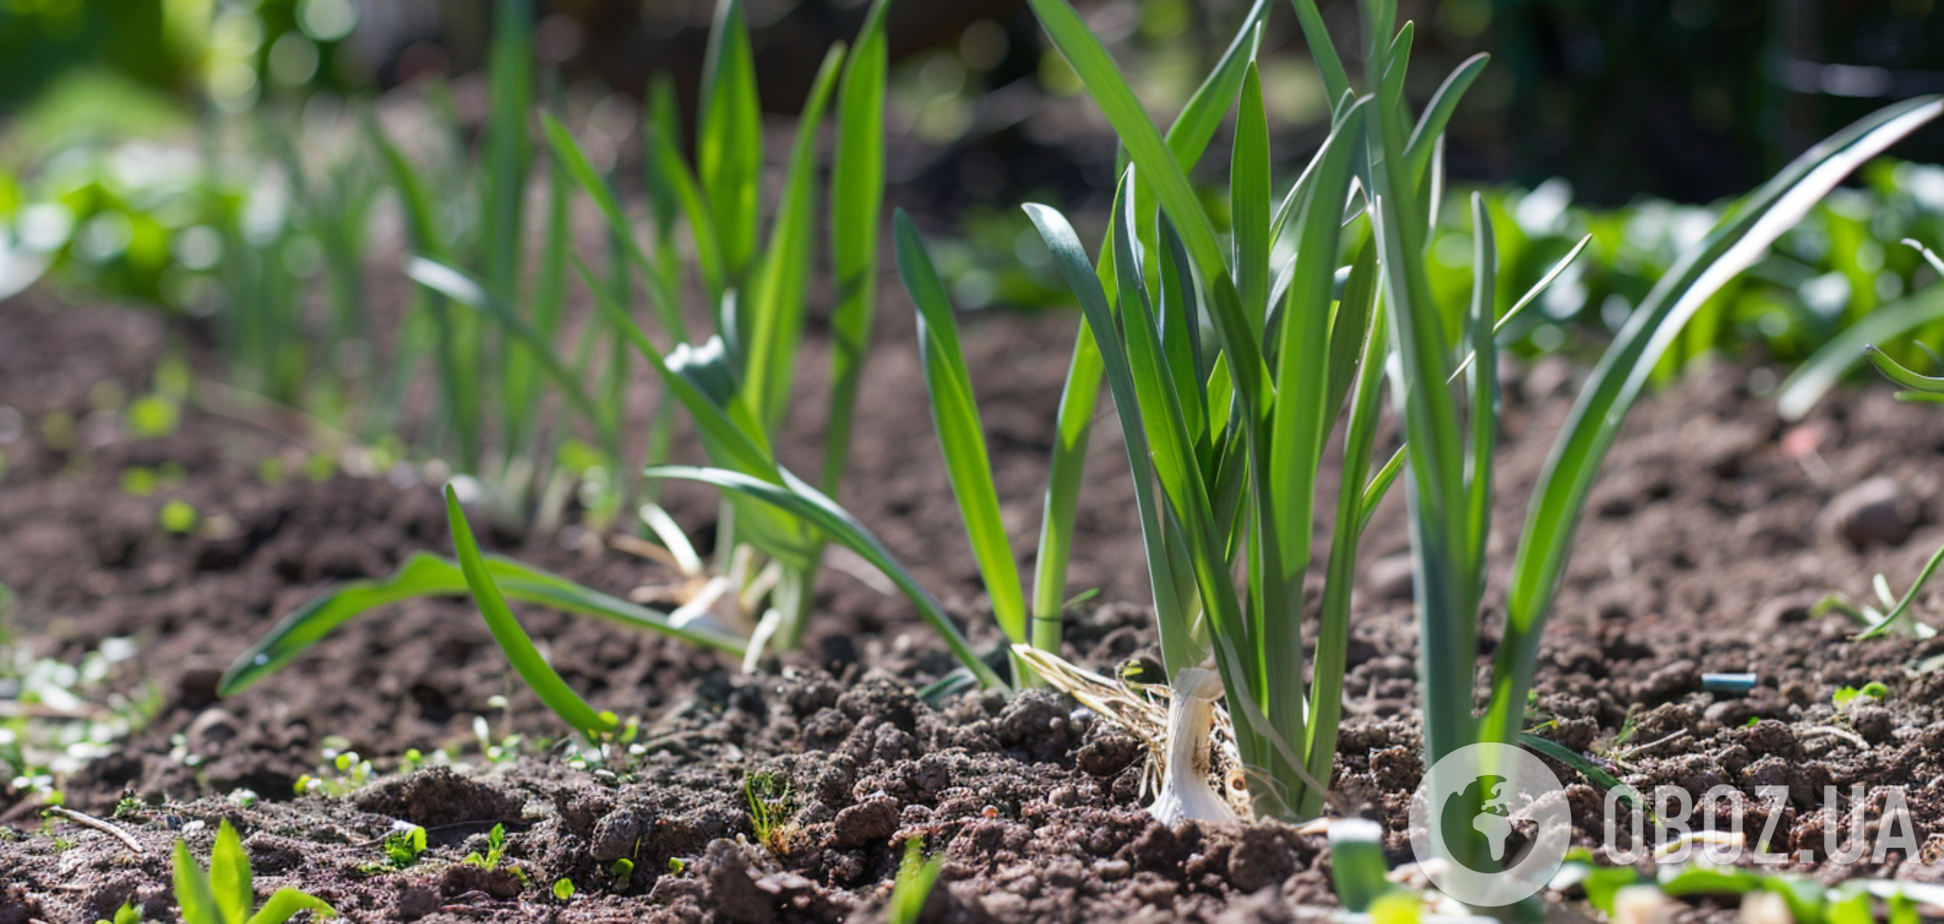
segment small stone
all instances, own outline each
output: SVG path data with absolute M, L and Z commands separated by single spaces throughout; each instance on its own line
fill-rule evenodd
M 1919 501 L 1892 478 L 1879 477 L 1866 480 L 1836 495 L 1823 510 L 1822 518 L 1826 528 L 1854 548 L 1861 549 L 1874 544 L 1894 546 L 1903 542 L 1917 525 L 1921 515 Z
M 222 709 L 213 708 L 202 711 L 192 722 L 186 732 L 187 743 L 192 752 L 206 756 L 212 755 L 221 750 L 222 745 L 236 737 L 239 732 L 239 723 L 235 716 Z

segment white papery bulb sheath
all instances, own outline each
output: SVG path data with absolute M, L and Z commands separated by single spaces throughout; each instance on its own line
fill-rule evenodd
M 1237 819 L 1226 800 L 1209 785 L 1211 740 L 1214 724 L 1214 702 L 1222 694 L 1222 683 L 1216 670 L 1189 668 L 1179 672 L 1172 683 L 1173 699 L 1167 729 L 1168 757 L 1160 792 L 1148 811 L 1157 820 L 1170 825 L 1189 819 L 1207 822 L 1231 822 Z

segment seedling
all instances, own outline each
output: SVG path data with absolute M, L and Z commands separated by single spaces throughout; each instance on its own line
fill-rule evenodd
M 1882 682 L 1872 681 L 1859 688 L 1846 686 L 1837 689 L 1832 696 L 1832 701 L 1838 710 L 1845 710 L 1862 705 L 1881 703 L 1890 697 L 1890 689 Z
M 327 902 L 293 888 L 278 889 L 261 907 L 256 907 L 248 858 L 235 831 L 225 818 L 220 824 L 207 873 L 194 861 L 185 842 L 177 841 L 174 853 L 175 895 L 184 924 L 279 924 L 308 909 L 318 918 L 334 917 L 336 912 Z
M 409 868 L 417 864 L 420 858 L 427 851 L 427 832 L 423 827 L 416 825 L 408 825 L 390 832 L 382 839 L 382 848 L 386 856 L 387 862 L 392 869 L 399 870 Z
M 169 435 L 176 430 L 180 422 L 180 410 L 174 401 L 158 395 L 148 395 L 137 399 L 127 407 L 126 414 L 130 434 L 140 438 L 153 438 Z
M 887 924 L 915 924 L 920 918 L 924 906 L 943 868 L 945 856 L 942 850 L 928 857 L 924 853 L 922 841 L 918 838 L 907 839 L 904 853 L 886 909 Z
M 184 501 L 172 500 L 165 503 L 160 509 L 158 519 L 163 529 L 173 534 L 184 535 L 193 530 L 199 521 L 199 514 L 195 507 Z
M 362 759 L 356 751 L 342 750 L 335 753 L 328 746 L 324 754 L 329 763 L 328 769 L 315 776 L 308 774 L 300 775 L 294 786 L 295 794 L 300 796 L 314 793 L 337 797 L 347 796 L 369 783 L 375 776 L 372 762 Z
M 555 881 L 551 888 L 552 894 L 556 900 L 563 902 L 571 900 L 575 893 L 575 887 L 570 879 L 564 877 Z
M 145 918 L 141 907 L 137 905 L 131 899 L 124 902 L 115 913 L 112 919 L 98 919 L 97 924 L 140 924 Z
M 1931 884 L 1879 879 L 1854 879 L 1831 888 L 1794 875 L 1749 867 L 1722 866 L 1703 862 L 1661 866 L 1654 876 L 1645 876 L 1632 867 L 1607 867 L 1596 864 L 1588 850 L 1570 851 L 1565 865 L 1552 881 L 1553 887 L 1564 890 L 1577 886 L 1585 892 L 1589 905 L 1617 919 L 1615 903 L 1623 889 L 1646 888 L 1674 898 L 1739 896 L 1745 904 L 1765 895 L 1778 897 L 1784 905 L 1779 920 L 1828 921 L 1837 924 L 1864 924 L 1878 920 L 1875 903 L 1887 905 L 1890 922 L 1918 921 L 1917 904 L 1944 906 L 1944 890 Z
M 614 890 L 619 891 L 624 891 L 628 888 L 635 870 L 635 863 L 630 859 L 623 857 L 614 861 L 609 868 L 609 873 L 614 883 Z M 678 873 L 680 870 L 671 870 Z
M 757 841 L 777 856 L 788 854 L 797 831 L 791 817 L 795 807 L 789 780 L 777 774 L 765 772 L 747 774 L 744 781 L 744 791 L 749 809 L 751 828 Z
M 506 833 L 503 825 L 496 823 L 488 834 L 488 851 L 483 855 L 476 851 L 468 854 L 461 862 L 489 871 L 498 870 L 503 862 Z

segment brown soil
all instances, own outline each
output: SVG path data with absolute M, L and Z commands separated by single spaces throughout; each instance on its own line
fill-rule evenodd
M 907 605 L 838 572 L 825 576 L 807 644 L 749 677 L 715 656 L 594 622 L 532 611 L 522 616 L 567 680 L 599 707 L 644 717 L 648 746 L 636 765 L 590 774 L 541 752 L 488 766 L 474 742 L 474 717 L 533 742 L 559 729 L 516 680 L 467 603 L 406 604 L 344 627 L 288 669 L 228 702 L 213 698 L 220 668 L 282 614 L 336 580 L 383 574 L 410 552 L 449 549 L 435 486 L 371 479 L 261 481 L 259 460 L 290 448 L 236 423 L 193 413 L 171 438 L 132 441 L 105 414 L 87 416 L 90 388 L 106 378 L 140 391 L 165 339 L 155 319 L 112 309 L 59 306 L 27 296 L 0 310 L 0 403 L 26 415 L 0 484 L 0 580 L 20 595 L 7 627 L 33 655 L 75 658 L 109 636 L 134 636 L 141 652 L 113 680 L 162 692 L 161 712 L 118 750 L 65 781 L 70 806 L 121 814 L 145 853 L 83 828 L 40 822 L 33 800 L 0 790 L 0 921 L 94 921 L 130 898 L 170 920 L 168 848 L 183 836 L 203 854 L 221 817 L 243 832 L 263 889 L 297 884 L 358 919 L 767 921 L 880 919 L 905 839 L 921 835 L 948 857 L 926 919 L 959 921 L 1280 920 L 1320 916 L 1333 904 L 1321 839 L 1279 824 L 1167 830 L 1145 816 L 1134 742 L 1051 695 L 964 694 L 932 709 L 912 691 L 951 665 Z M 1635 786 L 1791 786 L 1776 850 L 1822 844 L 1822 784 L 1907 783 L 1921 840 L 1944 830 L 1944 803 L 1927 785 L 1944 774 L 1939 675 L 1905 668 L 1944 649 L 1944 640 L 1852 642 L 1843 616 L 1810 616 L 1810 603 L 1834 590 L 1862 600 L 1878 570 L 1900 591 L 1944 538 L 1937 521 L 1944 415 L 1889 400 L 1884 388 L 1832 400 L 1801 428 L 1783 426 L 1733 367 L 1701 373 L 1639 407 L 1595 491 L 1543 653 L 1536 712 L 1556 741 L 1608 755 Z M 883 310 L 845 500 L 987 646 L 996 642 L 932 435 L 902 296 Z M 1400 862 L 1406 799 L 1419 780 L 1411 611 L 1401 502 L 1389 501 L 1366 538 L 1336 789 L 1363 813 L 1388 823 Z M 967 344 L 1016 552 L 1030 555 L 1072 317 L 968 317 Z M 1118 438 L 1107 414 L 1098 428 L 1070 588 L 1103 590 L 1066 628 L 1069 658 L 1104 667 L 1151 644 L 1138 536 Z M 1503 580 L 1523 505 L 1574 385 L 1573 372 L 1552 360 L 1511 378 L 1492 577 Z M 317 772 L 323 738 L 337 735 L 387 770 L 404 750 L 450 747 L 470 769 L 387 776 L 351 798 L 290 797 L 298 775 Z M 488 533 L 493 546 L 617 594 L 658 575 L 638 560 L 558 536 Z M 793 813 L 780 838 L 757 845 L 742 784 L 758 771 L 789 781 Z M 387 870 L 378 840 L 396 819 L 429 827 L 433 849 L 411 869 Z M 1929 849 L 1879 868 L 1800 864 L 1819 877 L 1890 874 L 1944 880 L 1944 862 Z M 172 536 L 156 526 L 159 505 L 176 497 L 229 522 L 216 535 Z M 1909 497 L 1841 518 L 1838 494 L 1876 475 L 1892 478 Z M 187 478 L 147 498 L 121 493 L 123 469 L 180 462 Z M 822 434 L 807 413 L 792 423 L 784 455 L 811 472 Z M 504 823 L 512 874 L 457 863 Z M 671 492 L 676 517 L 706 538 L 715 507 L 704 491 Z M 1876 680 L 1891 688 L 1881 705 L 1837 712 L 1830 693 Z M 53 410 L 80 417 L 75 448 L 56 450 L 36 427 Z M 1759 682 L 1746 696 L 1702 691 L 1701 673 L 1753 670 Z M 1597 833 L 1597 792 L 1575 783 L 1582 837 Z M 803 377 L 819 378 L 823 341 L 813 341 Z M 565 905 L 547 892 L 562 877 L 579 889 Z M 621 856 L 636 864 L 625 887 L 610 872 Z M 238 788 L 260 795 L 247 807 L 224 799 Z

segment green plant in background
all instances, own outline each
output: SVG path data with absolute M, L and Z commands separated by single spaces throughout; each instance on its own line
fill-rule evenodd
M 1935 387 L 1904 365 L 1896 356 L 1908 358 L 1920 350 L 1933 356 L 1926 335 L 1944 323 L 1944 285 L 1934 283 L 1863 317 L 1825 343 L 1784 381 L 1777 395 L 1778 412 L 1787 420 L 1802 419 L 1819 399 L 1867 356 L 1887 376 L 1900 384 L 1915 381 L 1922 385 L 1897 394 L 1900 400 L 1937 401 Z M 1944 278 L 1944 259 L 1915 239 L 1905 238 L 1901 243 L 1939 276 Z M 1893 354 L 1877 346 L 1914 334 L 1913 342 Z M 1944 170 L 1939 170 L 1938 184 L 1944 188 Z
M 335 910 L 325 901 L 293 888 L 278 889 L 261 907 L 256 905 L 248 857 L 236 832 L 225 818 L 220 824 L 206 873 L 191 856 L 186 842 L 177 841 L 174 852 L 174 877 L 176 901 L 184 924 L 280 924 L 303 911 L 310 911 L 318 918 L 335 917 Z
M 1900 312 L 1921 314 L 1906 327 L 1944 317 L 1939 294 L 1919 292 L 1932 269 L 1917 253 L 1896 243 L 1912 237 L 1935 239 L 1944 228 L 1944 169 L 1883 159 L 1862 169 L 1863 188 L 1834 190 L 1741 275 L 1705 302 L 1664 357 L 1658 373 L 1668 376 L 1709 356 L 1726 356 L 1793 363 L 1807 359 L 1825 345 Z M 1586 256 L 1534 313 L 1513 332 L 1520 353 L 1579 352 L 1609 339 L 1642 303 L 1654 285 L 1738 200 L 1700 207 L 1647 198 L 1614 210 L 1574 206 L 1570 186 L 1556 179 L 1529 190 L 1483 189 L 1485 204 L 1496 229 L 1499 298 L 1509 298 L 1579 240 L 1591 238 Z M 1444 217 L 1430 235 L 1427 274 L 1432 294 L 1444 302 L 1463 301 L 1468 294 L 1470 237 L 1464 209 L 1440 209 Z M 1933 322 L 1922 336 L 1932 343 L 1943 333 Z
M 825 105 L 835 95 L 839 143 L 831 180 L 830 235 L 837 288 L 831 418 L 820 482 L 834 492 L 848 452 L 850 419 L 875 300 L 877 218 L 883 193 L 884 14 L 889 0 L 879 0 L 868 13 L 854 54 L 835 46 L 818 74 L 786 171 L 785 191 L 764 250 L 754 250 L 761 160 L 752 62 L 740 2 L 724 0 L 714 33 L 695 174 L 681 160 L 673 133 L 675 116 L 665 83 L 651 91 L 647 138 L 652 205 L 664 192 L 676 208 L 652 207 L 657 247 L 642 247 L 614 192 L 556 118 L 542 118 L 555 164 L 554 202 L 542 275 L 546 299 L 523 316 L 502 291 L 427 251 L 434 214 L 419 177 L 388 147 L 419 250 L 407 270 L 426 290 L 446 374 L 460 380 L 456 304 L 479 309 L 529 363 L 601 430 L 611 466 L 618 466 L 622 410 L 588 393 L 570 370 L 584 364 L 551 352 L 561 264 L 571 258 L 600 306 L 603 323 L 589 326 L 646 357 L 676 402 L 693 417 L 711 459 L 732 475 L 824 495 L 787 472 L 775 457 L 772 440 L 787 411 L 814 255 L 816 139 Z M 450 491 L 460 563 L 416 556 L 388 580 L 341 585 L 294 612 L 230 666 L 220 690 L 233 694 L 286 662 L 332 629 L 371 608 L 419 596 L 475 593 L 503 645 L 532 648 L 510 615 L 494 619 L 486 595 L 547 604 L 669 634 L 752 659 L 767 646 L 792 647 L 802 633 L 824 544 L 827 512 L 787 511 L 737 498 L 726 503 L 718 530 L 716 570 L 729 576 L 725 606 L 686 607 L 672 615 L 627 603 L 505 560 L 480 556 Z M 570 251 L 563 204 L 568 182 L 580 187 L 609 219 L 620 286 L 605 285 Z M 675 295 L 686 277 L 672 240 L 676 212 L 689 226 L 716 333 L 693 340 Z M 640 515 L 674 559 L 695 571 L 700 561 L 664 512 L 649 504 Z M 561 684 L 548 701 L 579 732 L 605 733 L 612 728 Z M 635 271 L 673 348 L 661 350 L 625 305 Z M 541 660 L 520 670 L 530 682 L 552 672 Z M 928 617 L 950 637 L 958 632 L 936 607 Z M 746 163 L 755 145 L 757 166 Z M 471 413 L 455 406 L 455 420 Z
M 396 828 L 384 836 L 381 845 L 389 867 L 393 869 L 405 869 L 416 865 L 427 849 L 427 832 L 422 826 L 408 825 L 402 828 Z

